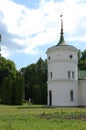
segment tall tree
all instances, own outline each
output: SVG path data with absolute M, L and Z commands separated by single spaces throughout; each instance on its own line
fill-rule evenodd
M 12 81 L 10 76 L 6 77 L 5 77 L 2 84 L 2 94 L 1 92 L 2 102 L 5 104 L 11 104 L 12 102 Z
M 35 86 L 39 86 L 40 90 L 41 97 L 40 100 L 41 98 L 41 103 L 44 104 L 46 104 L 47 96 L 47 90 L 46 92 L 47 88 L 47 82 L 46 84 L 47 80 L 47 60 L 43 61 L 43 60 L 42 58 L 38 58 L 40 59 L 36 62 L 38 63 L 32 64 L 30 65 L 25 68 L 22 68 L 20 72 L 24 77 L 25 81 L 25 99 L 28 100 L 29 100 L 30 97 L 33 102 L 34 103 L 35 103 L 33 97 L 34 99 L 34 93 L 33 95 L 34 91 L 33 93 L 34 89 L 38 88 L 37 89 L 39 88 L 37 87 L 33 87 Z
M 41 104 L 41 90 L 40 85 L 34 85 L 33 90 L 33 103 L 36 104 Z
M 23 78 L 16 69 L 14 62 L 10 60 L 6 60 L 5 58 L 1 57 L 0 58 L 0 88 L 1 92 L 0 90 L 2 101 L 4 104 L 22 104 L 24 91 L 23 90 L 24 86 L 24 82 Z
M 30 64 L 32 65 L 29 65 L 25 68 L 21 69 L 21 72 L 19 72 L 23 75 L 25 82 L 25 100 L 29 100 L 29 97 L 32 101 L 33 87 L 34 85 L 36 80 L 35 79 L 36 75 L 35 66 L 37 65 L 34 64 Z
M 17 75 L 15 80 L 13 84 L 13 88 L 12 99 L 12 104 L 18 105 L 22 105 L 24 96 L 24 80 L 22 76 L 18 75 Z
M 86 70 L 86 50 L 83 51 L 79 50 L 78 53 L 78 69 L 81 70 Z
M 36 64 L 36 84 L 38 84 L 40 86 L 41 90 L 41 102 L 42 104 L 46 104 L 47 100 L 46 102 L 47 98 L 47 84 L 46 86 L 47 78 L 47 64 L 46 59 L 44 62 L 40 57 L 38 61 Z
M 15 65 L 13 61 L 7 60 L 3 57 L 0 57 L 0 94 L 1 92 L 1 86 L 4 79 L 4 78 L 9 76 L 10 74 L 12 80 L 13 79 L 14 79 L 16 75 L 17 71 Z

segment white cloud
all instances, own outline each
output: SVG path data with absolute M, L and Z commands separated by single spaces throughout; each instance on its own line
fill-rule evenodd
M 5 57 L 9 57 L 10 54 L 11 56 L 11 51 L 8 50 L 10 49 L 5 46 L 3 46 L 2 49 L 2 55 Z
M 10 52 L 10 48 L 12 48 L 16 51 L 30 54 L 34 54 L 38 53 L 38 49 L 37 46 L 43 46 L 41 45 L 52 44 L 54 40 L 55 41 L 59 40 L 60 26 L 60 20 L 59 16 L 61 12 L 63 13 L 64 23 L 64 27 L 65 35 L 67 40 L 76 41 L 76 40 L 81 41 L 86 41 L 86 17 L 86 10 L 85 12 L 86 7 L 86 3 L 84 3 L 84 0 L 80 1 L 78 0 L 74 0 L 68 1 L 70 0 L 65 0 L 61 2 L 56 2 L 53 0 L 40 0 L 39 8 L 33 9 L 26 8 L 25 6 L 17 4 L 10 0 L 0 0 L 0 12 L 1 10 L 0 19 L 1 23 L 6 25 L 6 32 L 10 34 L 10 43 L 4 42 L 3 50 L 2 54 L 5 50 L 7 56 L 8 56 L 13 53 L 8 53 Z M 82 33 L 80 33 L 81 28 L 83 28 Z M 9 50 L 8 52 L 6 48 L 9 48 Z M 4 35 L 4 34 L 2 31 L 1 33 Z M 3 37 L 6 38 L 6 36 Z M 21 46 L 21 50 L 20 48 Z

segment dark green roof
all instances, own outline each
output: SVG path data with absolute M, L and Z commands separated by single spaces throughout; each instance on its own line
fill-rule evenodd
M 64 36 L 62 35 L 61 34 L 60 39 L 57 45 L 55 46 L 58 46 L 67 45 L 64 39 Z
M 78 72 L 78 79 L 82 80 L 86 79 L 86 71 L 80 70 Z

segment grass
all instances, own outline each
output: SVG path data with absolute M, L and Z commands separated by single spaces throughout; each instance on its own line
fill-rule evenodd
M 14 106 L 0 105 L 0 130 L 86 130 L 86 108 L 47 108 L 43 106 L 35 105 L 31 105 L 25 104 L 22 106 Z

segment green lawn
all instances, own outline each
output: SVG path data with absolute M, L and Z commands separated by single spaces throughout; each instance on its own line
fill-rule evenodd
M 14 106 L 0 105 L 0 130 L 86 130 L 86 108 L 47 108 L 43 106 L 35 105 L 31 105 L 25 104 L 22 106 Z

